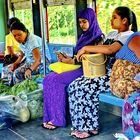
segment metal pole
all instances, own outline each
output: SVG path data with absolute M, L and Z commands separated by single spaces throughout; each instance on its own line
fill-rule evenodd
M 43 62 L 44 74 L 45 77 L 46 73 L 46 51 L 45 53 L 46 39 L 45 30 L 44 26 L 45 28 L 44 21 L 44 17 L 45 19 L 44 13 L 43 0 L 39 0 L 40 14 L 41 28 L 42 43 L 42 48 L 43 58 Z

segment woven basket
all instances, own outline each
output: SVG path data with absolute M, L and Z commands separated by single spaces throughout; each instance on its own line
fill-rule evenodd
M 82 56 L 82 60 L 83 68 L 84 76 L 90 78 L 94 78 L 98 77 L 103 76 L 106 74 L 105 63 L 107 59 L 104 55 L 105 54 L 85 54 Z

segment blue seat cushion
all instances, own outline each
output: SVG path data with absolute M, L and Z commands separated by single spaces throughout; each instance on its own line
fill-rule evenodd
M 102 92 L 101 94 L 100 92 L 99 99 L 100 101 L 111 104 L 116 106 L 123 107 L 124 103 L 124 99 L 119 98 L 111 94 L 113 93 L 109 92 Z

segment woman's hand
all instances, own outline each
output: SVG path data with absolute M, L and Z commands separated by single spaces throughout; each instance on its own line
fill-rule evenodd
M 78 62 L 80 62 L 82 58 L 82 55 L 86 53 L 85 47 L 83 47 L 83 48 L 79 50 L 76 56 Z
M 18 57 L 18 58 L 15 62 L 10 65 L 9 70 L 10 71 L 14 71 L 17 67 L 19 63 L 20 65 L 20 63 L 22 60 L 24 56 L 24 53 L 22 51 L 19 56 Z
M 12 63 L 14 64 L 11 64 L 9 68 L 9 72 L 13 71 L 17 68 L 17 64 L 16 63 Z
M 25 78 L 28 79 L 32 79 L 32 73 L 31 69 L 27 69 L 25 72 Z
M 56 55 L 58 56 L 57 57 L 58 61 L 62 62 L 62 61 L 65 56 L 64 54 L 60 53 Z
M 64 54 L 58 54 L 57 57 L 58 61 L 69 64 L 74 64 L 74 60 L 70 57 L 63 53 Z

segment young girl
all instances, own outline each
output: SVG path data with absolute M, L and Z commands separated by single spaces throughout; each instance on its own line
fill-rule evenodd
M 12 33 L 10 31 L 9 34 L 6 35 L 5 40 L 6 43 L 5 48 L 4 64 L 4 66 L 5 66 L 15 62 L 17 60 L 18 56 L 19 55 L 21 51 L 19 47 L 19 44 L 15 39 Z M 20 20 L 18 18 L 14 17 L 13 17 L 9 19 L 7 25 L 8 29 L 10 30 L 11 25 L 16 22 L 20 22 Z
M 72 124 L 74 130 L 70 134 L 78 138 L 86 138 L 92 135 L 94 135 L 98 134 L 99 125 L 98 121 L 99 117 L 99 93 L 102 91 L 107 91 L 110 89 L 109 86 L 109 79 L 111 71 L 112 66 L 115 60 L 115 56 L 112 54 L 115 54 L 123 45 L 131 34 L 133 34 L 133 31 L 136 31 L 137 29 L 136 19 L 134 14 L 129 8 L 125 7 L 119 7 L 114 10 L 114 11 L 112 15 L 111 24 L 112 28 L 117 30 L 108 34 L 106 38 L 106 40 L 103 45 L 91 46 L 85 46 L 80 50 L 78 51 L 77 58 L 79 61 L 83 54 L 92 52 L 95 53 L 100 53 L 107 54 L 108 58 L 106 68 L 106 75 L 101 77 L 95 78 L 86 78 L 82 76 L 71 83 L 68 88 L 69 96 L 69 102 L 70 112 Z M 129 30 L 129 26 L 132 24 L 132 31 Z
M 44 111 L 43 122 L 42 126 L 45 128 L 50 129 L 55 129 L 56 127 L 57 126 L 62 127 L 66 126 L 66 89 L 69 84 L 74 80 L 79 77 L 83 74 L 82 68 L 79 68 L 79 69 L 68 72 L 64 72 L 60 74 L 58 74 L 54 72 L 51 73 L 45 77 L 43 83 L 44 103 Z M 97 22 L 96 16 L 94 11 L 90 8 L 88 8 L 80 12 L 78 19 L 79 17 L 79 22 L 80 26 L 83 31 L 83 33 L 79 39 L 76 45 L 74 52 L 74 54 L 77 54 L 78 50 L 80 50 L 83 46 L 91 44 L 97 44 L 102 41 L 102 33 Z M 66 55 L 60 55 L 62 54 L 58 55 L 58 60 L 65 63 L 69 63 L 74 64 L 74 59 L 71 58 Z

